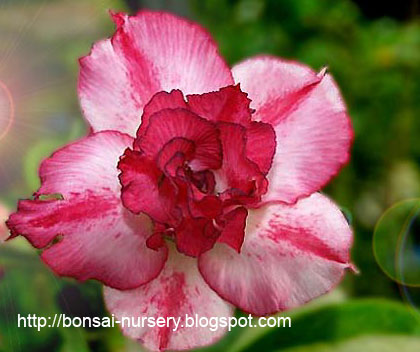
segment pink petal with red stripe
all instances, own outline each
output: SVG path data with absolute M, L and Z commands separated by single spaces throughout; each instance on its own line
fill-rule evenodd
M 223 298 L 245 311 L 257 315 L 265 315 L 296 307 L 327 292 L 340 282 L 345 270 L 351 266 L 349 262 L 349 251 L 352 241 L 352 232 L 343 214 L 328 198 L 319 194 L 314 194 L 299 201 L 294 205 L 268 205 L 257 210 L 250 210 L 247 221 L 245 240 L 240 254 L 224 244 L 218 244 L 199 258 L 199 268 L 206 282 Z
M 185 350 L 212 344 L 224 335 L 226 328 L 220 327 L 213 332 L 207 327 L 186 327 L 185 315 L 203 317 L 229 318 L 233 313 L 233 307 L 221 299 L 203 280 L 196 266 L 196 260 L 179 254 L 175 250 L 171 250 L 168 261 L 160 275 L 153 281 L 134 290 L 126 291 L 119 291 L 106 287 L 104 292 L 107 308 L 120 320 L 125 317 L 137 319 L 143 317 L 161 318 L 173 317 L 177 319 L 181 318 L 179 327 L 175 332 L 173 322 L 168 326 L 160 327 L 123 327 L 124 334 L 143 343 L 145 347 L 153 351 L 168 350 Z
M 64 199 L 34 200 L 24 200 L 19 202 L 18 211 L 11 215 L 7 223 L 13 235 L 23 234 L 36 248 L 45 248 L 42 254 L 43 259 L 58 275 L 71 276 L 83 281 L 92 278 L 100 280 L 110 286 L 122 289 L 133 288 L 151 280 L 159 274 L 166 260 L 166 248 L 156 251 L 146 248 L 145 240 L 151 233 L 151 221 L 145 216 L 135 216 L 125 209 L 120 200 L 120 188 L 117 165 L 119 157 L 127 146 L 132 143 L 132 138 L 117 132 L 102 132 L 82 139 L 59 150 L 43 162 L 40 169 L 42 185 L 36 195 L 61 194 Z
M 96 44 L 89 55 L 80 60 L 80 72 L 78 89 L 81 107 L 94 132 L 104 130 L 117 130 L 134 136 L 139 125 L 144 106 L 158 92 L 179 89 L 185 94 L 199 94 L 215 90 L 233 83 L 232 75 L 229 68 L 219 54 L 215 42 L 203 28 L 196 24 L 168 13 L 142 11 L 133 17 L 122 13 L 113 14 L 113 18 L 117 25 L 117 30 L 112 38 Z
M 251 107 L 255 109 L 254 120 L 272 124 L 276 134 L 276 150 L 268 178 L 270 184 L 267 194 L 263 197 L 263 201 L 279 201 L 291 203 L 320 189 L 334 176 L 349 159 L 349 151 L 353 134 L 349 117 L 340 93 L 332 77 L 324 72 L 317 74 L 305 65 L 270 57 L 258 57 L 241 62 L 233 68 L 234 78 L 248 94 L 252 101 Z

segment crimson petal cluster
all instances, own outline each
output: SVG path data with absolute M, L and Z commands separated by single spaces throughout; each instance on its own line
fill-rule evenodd
M 91 131 L 89 135 L 57 151 L 42 163 L 40 169 L 41 186 L 32 199 L 19 201 L 17 212 L 11 215 L 7 223 L 13 237 L 23 234 L 33 246 L 42 250 L 41 258 L 57 274 L 82 280 L 97 279 L 105 284 L 105 301 L 109 310 L 118 317 L 181 317 L 181 327 L 175 331 L 170 327 L 124 327 L 124 334 L 140 341 L 151 350 L 188 349 L 213 343 L 226 332 L 222 327 L 214 331 L 204 327 L 182 327 L 186 314 L 207 317 L 230 317 L 235 306 L 256 315 L 266 315 L 298 306 L 329 291 L 340 282 L 346 269 L 351 268 L 349 253 L 353 234 L 339 208 L 325 196 L 317 192 L 347 163 L 353 133 L 344 102 L 332 77 L 324 69 L 317 73 L 305 65 L 269 56 L 253 57 L 229 68 L 219 54 L 215 43 L 207 32 L 198 25 L 166 13 L 143 11 L 134 16 L 111 13 L 117 28 L 113 36 L 94 45 L 89 55 L 81 59 L 78 89 L 81 106 Z
M 134 149 L 127 149 L 118 166 L 121 171 L 120 179 L 122 186 L 122 203 L 135 214 L 145 213 L 155 222 L 154 232 L 147 242 L 150 248 L 157 249 L 165 245 L 164 238 L 173 239 L 179 252 L 193 257 L 197 257 L 213 247 L 216 242 L 226 243 L 239 253 L 243 240 L 248 206 L 258 205 L 267 189 L 268 182 L 265 175 L 270 168 L 275 149 L 275 133 L 270 124 L 252 121 L 249 101 L 238 85 L 224 87 L 218 91 L 199 95 L 188 95 L 186 100 L 180 90 L 157 93 L 145 107 L 134 144 Z M 252 147 L 261 141 L 265 140 L 265 147 L 258 155 Z

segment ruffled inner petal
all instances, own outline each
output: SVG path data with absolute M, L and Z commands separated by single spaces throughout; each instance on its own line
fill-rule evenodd
M 121 193 L 122 200 L 125 207 L 126 207 L 135 214 L 144 213 L 148 215 L 156 221 L 163 223 L 174 219 L 175 215 L 173 211 L 176 203 L 176 190 L 156 164 L 147 157 L 139 152 L 127 149 L 119 162 L 118 166 L 121 171 L 120 180 L 123 187 Z
M 194 113 L 211 121 L 218 122 L 228 122 L 240 124 L 246 126 L 251 122 L 251 115 L 252 111 L 249 106 L 251 101 L 247 96 L 247 94 L 241 91 L 239 85 L 234 86 L 228 86 L 220 89 L 220 90 L 203 94 L 187 95 L 189 109 L 190 108 Z
M 222 158 L 221 151 L 221 147 L 217 130 L 214 124 L 185 109 L 165 109 L 154 114 L 150 118 L 149 125 L 144 134 L 137 141 L 136 145 L 151 159 L 155 159 L 166 144 L 174 138 L 182 138 L 194 143 L 195 147 L 195 156 L 189 165 L 197 171 L 205 169 L 216 169 L 220 167 Z
M 270 124 L 251 121 L 250 101 L 238 86 L 228 86 L 217 91 L 200 95 L 189 95 L 185 100 L 180 90 L 174 90 L 169 93 L 163 92 L 156 94 L 146 106 L 141 125 L 138 130 L 133 151 L 127 150 L 119 165 L 122 173 L 120 177 L 123 187 L 122 199 L 127 208 L 137 214 L 141 212 L 148 214 L 154 220 L 155 228 L 153 234 L 148 240 L 148 245 L 154 249 L 160 248 L 166 239 L 174 240 L 178 250 L 187 255 L 196 257 L 209 250 L 219 241 L 239 252 L 243 243 L 245 222 L 247 215 L 246 207 L 255 207 L 259 205 L 262 196 L 267 190 L 268 181 L 265 177 L 271 165 L 275 148 L 275 134 Z

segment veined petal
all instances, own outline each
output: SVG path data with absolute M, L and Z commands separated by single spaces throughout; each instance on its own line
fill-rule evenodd
M 144 85 L 141 90 L 133 80 L 121 54 L 117 53 L 114 48 L 110 39 L 107 39 L 94 44 L 89 55 L 84 57 L 79 60 L 80 70 L 78 82 L 78 90 L 79 100 L 83 114 L 94 132 L 109 130 L 114 130 L 134 136 L 137 129 L 141 121 L 141 114 L 144 106 L 147 102 L 149 91 L 155 92 L 160 90 L 159 86 L 156 82 L 149 80 L 148 86 Z
M 207 327 L 186 327 L 186 314 L 192 317 L 224 317 L 229 318 L 233 313 L 233 307 L 221 299 L 203 280 L 196 266 L 196 260 L 177 253 L 173 248 L 169 255 L 169 259 L 160 275 L 153 281 L 134 290 L 126 291 L 120 291 L 105 287 L 104 295 L 106 304 L 110 312 L 120 320 L 124 317 L 133 318 L 135 322 L 142 317 L 164 318 L 165 320 L 169 317 L 180 318 L 180 322 L 177 330 L 173 331 L 175 327 L 173 320 L 169 326 L 161 327 L 123 327 L 124 334 L 143 343 L 145 347 L 153 351 L 170 350 L 187 350 L 213 343 L 226 333 L 226 328 L 220 328 L 213 332 Z
M 345 269 L 350 268 L 349 251 L 352 241 L 352 232 L 345 218 L 338 208 L 326 197 L 316 193 L 299 201 L 294 205 L 267 205 L 256 210 L 250 210 L 247 221 L 245 240 L 240 253 L 223 244 L 218 244 L 199 258 L 199 269 L 207 283 L 223 298 L 245 311 L 257 315 L 266 315 L 298 306 L 331 290 L 343 277 Z
M 199 94 L 215 90 L 234 83 L 228 66 L 219 55 L 216 44 L 209 34 L 200 26 L 171 14 L 160 12 L 141 11 L 136 16 L 129 16 L 123 13 L 113 14 L 113 19 L 117 25 L 117 30 L 112 39 L 103 41 L 96 44 L 89 55 L 80 60 L 79 95 L 82 109 L 94 132 L 111 129 L 127 133 L 134 136 L 138 127 L 144 106 L 158 91 L 169 91 L 180 88 L 184 94 Z
M 121 204 L 117 165 L 119 157 L 133 140 L 130 136 L 108 131 L 95 134 L 62 148 L 42 163 L 40 170 L 42 185 L 37 193 L 37 199 L 20 201 L 17 212 L 11 215 L 7 223 L 13 235 L 23 234 L 36 248 L 45 248 L 42 254 L 43 259 L 58 275 L 71 276 L 83 281 L 92 278 L 100 280 L 110 286 L 122 289 L 133 288 L 151 280 L 158 275 L 166 260 L 167 252 L 165 247 L 158 251 L 154 251 L 146 247 L 145 240 L 151 233 L 151 221 L 145 216 L 136 216 L 128 212 Z M 42 195 L 61 194 L 63 199 L 42 200 Z
M 324 72 L 317 74 L 307 66 L 270 57 L 259 57 L 244 61 L 233 68 L 234 78 L 248 94 L 252 102 L 250 106 L 256 110 L 253 119 L 272 124 L 276 134 L 276 150 L 268 178 L 270 184 L 268 191 L 263 197 L 263 201 L 278 201 L 293 203 L 298 199 L 307 196 L 320 189 L 335 175 L 348 160 L 350 146 L 353 135 L 351 124 L 342 97 L 332 77 Z

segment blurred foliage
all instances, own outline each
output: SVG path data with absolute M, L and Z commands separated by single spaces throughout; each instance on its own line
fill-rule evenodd
M 198 21 L 208 28 L 219 44 L 221 52 L 231 65 L 247 57 L 264 53 L 301 61 L 318 70 L 327 65 L 340 86 L 352 118 L 355 136 L 351 162 L 325 191 L 340 204 L 355 228 L 353 258 L 361 273 L 355 276 L 347 275 L 346 280 L 334 293 L 292 312 L 292 329 L 235 329 L 217 344 L 201 351 L 277 351 L 300 352 L 411 351 L 420 350 L 419 313 L 401 302 L 401 297 L 413 307 L 420 302 L 420 289 L 400 287 L 383 272 L 377 264 L 372 249 L 374 226 L 380 216 L 388 207 L 401 200 L 420 196 L 420 104 L 416 101 L 420 95 L 420 22 L 417 12 L 409 13 L 410 6 L 404 6 L 404 16 L 395 19 L 369 13 L 369 18 L 350 0 L 127 0 L 128 5 L 136 9 L 146 7 L 170 10 Z M 0 142 L 0 200 L 13 208 L 17 198 L 29 196 L 39 184 L 37 170 L 39 162 L 59 146 L 84 134 L 86 130 L 76 101 L 77 57 L 87 54 L 92 42 L 112 34 L 112 25 L 106 12 L 107 8 L 126 10 L 124 2 L 108 0 L 0 0 L 0 50 L 7 53 L 0 79 L 8 83 L 16 97 L 18 122 L 8 137 Z M 0 282 L 0 351 L 141 351 L 136 343 L 124 338 L 118 329 L 44 329 L 39 332 L 33 329 L 16 329 L 17 314 L 37 313 L 45 316 L 63 312 L 73 316 L 106 315 L 101 296 L 101 285 L 95 282 L 80 284 L 68 279 L 58 279 L 40 263 L 37 252 L 22 240 L 15 240 L 0 247 L 0 265 L 3 277 Z M 410 233 L 411 248 L 420 248 L 420 235 L 418 225 Z M 392 235 L 388 242 L 381 243 L 388 254 L 397 245 Z M 393 5 L 398 8 L 404 0 Z M 395 226 L 391 219 L 388 228 Z

